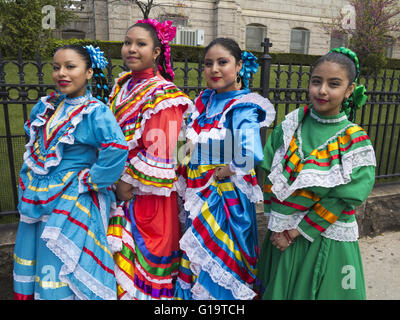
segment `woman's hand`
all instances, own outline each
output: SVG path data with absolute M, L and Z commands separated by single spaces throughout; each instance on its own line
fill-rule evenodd
M 282 251 L 287 250 L 285 249 L 289 246 L 288 242 L 285 237 L 284 237 L 282 232 L 272 232 L 270 239 L 271 242 L 273 246 Z
M 270 240 L 274 246 L 278 249 L 282 251 L 284 251 L 288 248 L 290 244 L 294 242 L 296 238 L 300 235 L 299 231 L 296 229 L 292 229 L 290 230 L 286 230 L 282 232 L 272 232 L 272 234 L 270 238 Z
M 126 201 L 132 199 L 134 196 L 133 191 L 134 187 L 132 185 L 121 180 L 119 180 L 116 185 L 116 196 L 118 200 L 122 201 Z
M 229 165 L 225 165 L 225 166 L 216 167 L 213 175 L 214 179 L 218 181 L 218 180 L 222 180 L 227 178 L 235 174 L 235 172 L 232 172 L 229 167 Z
M 188 139 L 186 140 L 185 149 L 186 147 L 185 151 L 185 155 L 186 155 L 190 154 L 193 150 L 194 149 L 194 145 L 190 139 Z

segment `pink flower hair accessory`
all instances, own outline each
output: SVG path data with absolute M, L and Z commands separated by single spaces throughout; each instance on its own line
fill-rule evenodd
M 171 20 L 167 20 L 162 23 L 155 19 L 142 19 L 137 21 L 137 23 L 143 23 L 151 25 L 156 31 L 157 36 L 161 43 L 164 48 L 164 55 L 166 64 L 165 68 L 166 68 L 165 72 L 170 75 L 172 80 L 174 79 L 174 73 L 172 69 L 171 62 L 171 49 L 168 43 L 175 38 L 176 32 L 176 27 L 173 27 L 172 24 L 173 22 Z M 160 64 L 158 67 L 160 71 L 163 71 L 163 68 Z

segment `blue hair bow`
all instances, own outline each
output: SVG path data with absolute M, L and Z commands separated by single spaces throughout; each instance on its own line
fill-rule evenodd
M 249 80 L 251 76 L 251 74 L 255 74 L 258 70 L 259 65 L 260 64 L 256 63 L 257 57 L 252 54 L 252 53 L 246 51 L 242 51 L 242 67 L 239 73 L 239 74 L 242 78 L 245 89 L 249 87 Z
M 89 46 L 84 46 L 84 47 L 88 52 L 91 58 L 92 62 L 92 68 L 104 69 L 107 65 L 108 63 L 107 59 L 103 56 L 104 54 L 105 53 L 101 51 L 99 47 L 94 48 L 93 45 L 87 45 Z

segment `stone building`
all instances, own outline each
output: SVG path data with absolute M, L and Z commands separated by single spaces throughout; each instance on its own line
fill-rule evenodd
M 264 37 L 268 37 L 273 44 L 271 52 L 294 52 L 310 54 L 325 54 L 330 48 L 345 44 L 345 40 L 336 38 L 323 30 L 322 23 L 331 21 L 332 17 L 337 17 L 341 9 L 348 4 L 348 0 L 155 0 L 156 6 L 151 10 L 150 17 L 164 20 L 168 19 L 173 20 L 178 29 L 177 36 L 175 42 L 179 44 L 200 45 L 207 45 L 213 38 L 222 36 L 234 38 L 243 48 L 261 51 L 261 42 Z M 126 29 L 138 19 L 143 17 L 139 8 L 129 0 L 76 0 L 74 5 L 78 18 L 67 26 L 60 33 L 63 38 L 77 37 L 119 41 L 123 39 Z M 393 39 L 388 38 L 390 44 L 386 50 L 389 58 L 400 58 L 400 48 Z

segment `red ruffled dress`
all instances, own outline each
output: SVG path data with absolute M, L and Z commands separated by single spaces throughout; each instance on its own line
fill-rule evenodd
M 121 180 L 131 184 L 134 188 L 135 199 L 121 203 L 112 211 L 108 232 L 108 238 L 114 257 L 119 299 L 173 299 L 175 277 L 178 271 L 180 258 L 179 241 L 181 236 L 178 215 L 175 166 L 174 154 L 185 114 L 192 111 L 194 107 L 190 99 L 171 82 L 167 81 L 158 74 L 154 77 L 153 69 L 137 73 L 126 73 L 117 80 L 110 97 L 110 106 L 116 117 L 118 122 L 124 133 L 129 147 L 129 154 Z

